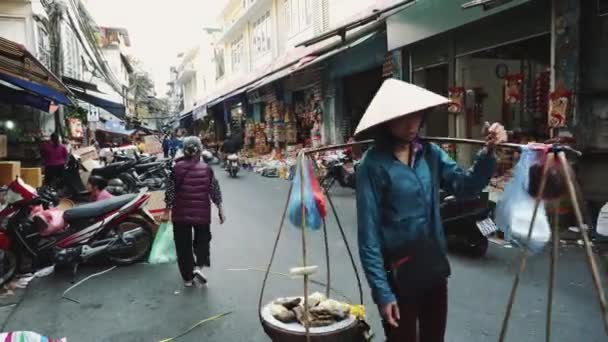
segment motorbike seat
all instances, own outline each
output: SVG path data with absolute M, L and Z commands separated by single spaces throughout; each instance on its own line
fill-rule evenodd
M 138 172 L 145 171 L 149 169 L 159 167 L 164 165 L 166 163 L 160 162 L 150 162 L 152 163 L 140 164 L 139 164 L 135 166 L 135 170 Z
M 92 170 L 92 175 L 97 175 L 101 176 L 105 178 L 112 178 L 117 176 L 121 173 L 129 169 L 135 165 L 137 161 L 126 161 L 122 162 L 114 163 L 103 167 L 97 168 Z
M 67 222 L 73 222 L 79 220 L 98 217 L 120 208 L 137 197 L 137 194 L 129 194 L 125 195 L 117 196 L 108 199 L 87 204 L 66 210 L 63 215 L 64 220 Z
M 238 155 L 234 154 L 229 155 L 227 158 L 229 161 L 237 161 L 238 159 Z

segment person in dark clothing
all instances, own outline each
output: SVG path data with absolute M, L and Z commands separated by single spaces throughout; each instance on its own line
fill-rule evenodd
M 168 158 L 169 157 L 170 143 L 171 136 L 168 134 L 163 138 L 162 145 L 164 157 L 164 158 Z
M 507 139 L 504 127 L 498 123 L 488 126 L 485 148 L 479 152 L 474 166 L 468 170 L 461 169 L 439 146 L 418 139 L 418 133 L 428 109 L 447 104 L 448 99 L 416 86 L 390 78 L 382 86 L 374 98 L 356 130 L 356 134 L 375 131 L 375 145 L 366 152 L 357 170 L 357 194 L 358 240 L 360 259 L 371 289 L 373 298 L 383 318 L 386 337 L 389 342 L 444 342 L 447 317 L 448 289 L 447 280 L 451 272 L 446 253 L 446 243 L 440 215 L 439 188 L 444 188 L 457 197 L 464 197 L 480 193 L 487 185 L 497 165 L 493 147 Z
M 239 139 L 237 134 L 233 134 L 233 135 L 227 137 L 224 141 L 222 147 L 222 158 L 224 165 L 227 165 L 227 159 L 229 155 L 239 153 L 242 147 L 242 141 Z
M 205 163 L 201 161 L 202 145 L 198 137 L 189 137 L 184 140 L 184 157 L 177 160 L 167 184 L 165 201 L 166 209 L 162 219 L 165 223 L 171 219 L 173 223 L 174 237 L 178 261 L 178 266 L 186 287 L 193 287 L 195 278 L 201 284 L 207 284 L 207 278 L 203 272 L 203 267 L 210 267 L 211 215 L 211 201 L 217 206 L 219 213 L 219 218 L 221 225 L 226 221 L 222 205 L 222 197 L 218 181 L 214 176 L 213 170 Z
M 57 186 L 57 183 L 63 179 L 63 174 L 68 156 L 68 150 L 64 145 L 60 143 L 59 136 L 57 133 L 52 133 L 50 141 L 43 143 L 40 147 L 40 152 L 43 160 L 44 168 L 44 181 L 46 185 Z

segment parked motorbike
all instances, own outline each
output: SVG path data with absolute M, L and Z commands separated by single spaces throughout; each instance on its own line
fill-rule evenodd
M 103 177 L 111 181 L 117 179 L 121 181 L 127 193 L 135 193 L 144 188 L 151 190 L 159 190 L 164 188 L 166 184 L 166 179 L 169 175 L 172 162 L 171 160 L 166 160 L 142 164 L 132 159 L 131 160 L 113 163 L 100 168 L 93 169 L 91 174 Z
M 151 248 L 153 219 L 143 207 L 150 197 L 145 194 L 130 194 L 88 204 L 64 211 L 59 215 L 50 215 L 54 222 L 50 222 L 45 215 L 32 215 L 34 208 L 42 207 L 46 210 L 54 210 L 56 214 L 59 209 L 51 209 L 56 198 L 46 193 L 38 193 L 18 178 L 10 185 L 9 190 L 13 199 L 3 211 L 8 217 L 8 223 L 5 230 L 0 231 L 0 284 L 7 283 L 30 259 L 32 268 L 36 269 L 53 264 L 60 266 L 70 266 L 75 274 L 78 265 L 98 257 L 103 257 L 118 265 L 128 265 L 143 260 Z
M 351 157 L 344 153 L 338 153 L 338 154 L 323 159 L 322 164 L 326 171 L 320 182 L 321 186 L 328 192 L 337 181 L 341 187 L 346 188 L 356 189 L 356 177 L 355 173 L 356 163 Z
M 441 198 L 440 209 L 444 230 L 448 244 L 448 248 L 454 251 L 465 253 L 473 257 L 481 257 L 485 255 L 487 251 L 489 243 L 488 236 L 497 231 L 497 228 L 492 219 L 493 213 L 493 207 L 488 199 L 488 193 L 483 193 L 477 197 L 466 199 L 457 199 L 442 191 Z
M 80 176 L 80 170 L 84 168 L 81 163 L 80 158 L 70 153 L 61 177 L 51 184 L 44 185 L 50 187 L 59 193 L 63 197 L 75 199 L 86 196 L 87 192 L 85 185 L 84 185 Z
M 227 157 L 226 170 L 228 172 L 231 177 L 236 178 L 238 173 L 240 169 L 240 163 L 239 158 L 237 154 L 232 154 Z

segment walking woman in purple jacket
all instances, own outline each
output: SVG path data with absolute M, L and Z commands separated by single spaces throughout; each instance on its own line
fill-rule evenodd
M 222 206 L 222 198 L 219 184 L 210 166 L 201 161 L 202 145 L 199 137 L 187 137 L 183 143 L 184 157 L 177 160 L 167 185 L 165 201 L 167 206 L 162 221 L 172 220 L 179 269 L 186 287 L 193 287 L 195 279 L 201 284 L 207 284 L 207 278 L 203 272 L 203 267 L 210 267 L 211 215 L 211 201 L 217 206 L 221 225 L 225 222 L 225 218 Z

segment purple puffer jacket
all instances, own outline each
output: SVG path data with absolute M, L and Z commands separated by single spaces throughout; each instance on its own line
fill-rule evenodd
M 210 189 L 213 177 L 213 170 L 206 164 L 197 160 L 186 160 L 179 161 L 174 167 L 175 185 L 175 197 L 172 212 L 172 218 L 173 222 L 183 224 L 202 225 L 211 223 L 211 210 Z

